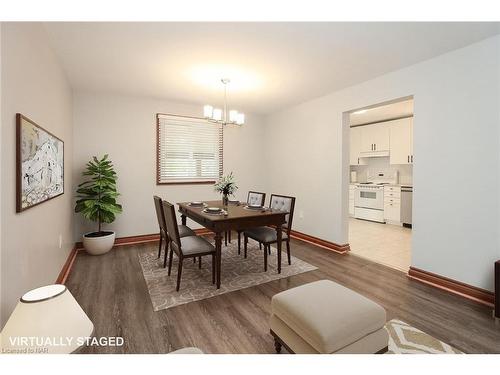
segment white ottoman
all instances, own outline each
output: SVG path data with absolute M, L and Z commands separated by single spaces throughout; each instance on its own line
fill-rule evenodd
M 327 280 L 321 280 L 293 288 L 275 295 L 271 300 L 272 313 L 270 321 L 270 331 L 274 338 L 276 351 L 280 353 L 282 345 L 291 353 L 305 353 L 309 354 L 318 353 L 328 354 L 333 353 L 345 354 L 350 353 L 356 354 L 383 353 L 387 351 L 389 336 L 384 327 L 386 320 L 386 312 L 382 307 L 363 296 L 334 282 Z

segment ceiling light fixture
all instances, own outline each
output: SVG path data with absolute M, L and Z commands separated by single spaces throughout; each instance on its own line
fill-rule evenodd
M 204 116 L 208 121 L 222 124 L 223 125 L 233 124 L 236 125 L 244 125 L 245 117 L 244 113 L 241 113 L 236 110 L 228 110 L 227 103 L 227 86 L 230 82 L 230 79 L 224 78 L 220 80 L 224 86 L 224 105 L 223 109 L 215 108 L 210 105 L 205 105 L 203 109 Z

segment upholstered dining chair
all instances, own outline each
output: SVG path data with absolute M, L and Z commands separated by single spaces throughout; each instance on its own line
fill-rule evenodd
M 154 196 L 154 203 L 156 211 L 156 214 L 160 230 L 160 239 L 158 253 L 158 258 L 160 258 L 163 244 L 165 245 L 165 249 L 163 266 L 166 267 L 167 259 L 168 248 L 170 240 L 169 239 L 168 234 L 162 202 L 161 198 L 157 196 Z M 188 227 L 184 225 L 179 225 L 178 230 L 180 237 L 191 236 L 196 235 L 195 232 Z
M 202 237 L 194 236 L 190 236 L 180 237 L 179 229 L 175 212 L 174 206 L 167 201 L 163 201 L 163 210 L 165 215 L 165 219 L 167 227 L 167 231 L 170 239 L 170 246 L 168 266 L 168 274 L 170 277 L 172 265 L 173 251 L 177 254 L 179 262 L 178 267 L 177 282 L 176 291 L 179 291 L 182 273 L 183 261 L 186 258 L 192 258 L 201 257 L 207 255 L 211 255 L 212 259 L 212 284 L 215 284 L 216 254 L 215 247 L 209 242 Z
M 262 206 L 264 205 L 266 193 L 259 192 L 253 191 L 249 191 L 248 194 L 246 203 L 249 205 L 258 205 Z M 228 242 L 231 243 L 231 231 L 226 231 L 224 235 L 225 246 L 227 246 Z M 241 252 L 241 231 L 238 231 L 238 254 L 242 253 Z M 258 245 L 261 246 L 261 244 Z
M 288 264 L 291 265 L 290 238 L 290 234 L 292 226 L 293 217 L 295 202 L 295 197 L 273 194 L 272 193 L 269 207 L 274 210 L 279 210 L 289 212 L 285 217 L 285 222 L 282 227 L 283 231 L 281 240 L 286 242 Z M 276 229 L 269 227 L 254 227 L 256 228 L 251 228 L 244 231 L 244 257 L 247 258 L 247 248 L 248 238 L 251 238 L 264 245 L 264 270 L 267 271 L 267 259 L 271 244 L 276 243 L 277 239 Z
M 266 193 L 253 191 L 249 191 L 248 193 L 247 200 L 247 205 L 257 205 L 264 206 L 265 201 Z M 242 230 L 238 230 L 238 254 L 242 253 L 241 252 L 241 236 Z

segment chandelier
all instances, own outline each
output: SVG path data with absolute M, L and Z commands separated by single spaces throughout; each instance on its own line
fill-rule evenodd
M 210 105 L 205 105 L 203 109 L 204 116 L 208 121 L 218 123 L 224 125 L 232 124 L 235 125 L 244 125 L 245 117 L 244 113 L 241 113 L 236 110 L 228 110 L 227 105 L 227 86 L 230 82 L 230 79 L 224 78 L 220 80 L 224 86 L 224 105 L 223 109 L 215 108 Z

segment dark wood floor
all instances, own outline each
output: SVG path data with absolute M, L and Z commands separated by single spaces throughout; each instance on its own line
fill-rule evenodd
M 165 310 L 154 312 L 142 273 L 137 254 L 156 245 L 149 244 L 116 248 L 106 255 L 90 256 L 80 251 L 66 285 L 95 324 L 94 336 L 122 336 L 125 343 L 123 347 L 84 348 L 83 353 L 164 353 L 187 346 L 197 346 L 207 353 L 274 353 L 273 341 L 269 333 L 270 298 L 276 293 L 305 283 L 321 279 L 331 279 L 360 293 L 382 305 L 387 311 L 387 319 L 400 319 L 467 353 L 500 353 L 500 325 L 495 325 L 489 308 L 411 280 L 404 273 L 352 255 L 340 255 L 300 241 L 292 240 L 292 254 L 316 266 L 317 270 Z

